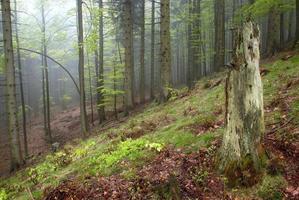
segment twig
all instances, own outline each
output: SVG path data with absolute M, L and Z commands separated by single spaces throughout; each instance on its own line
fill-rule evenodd
M 289 120 L 282 125 L 274 129 L 273 129 L 269 132 L 268 133 L 268 134 L 272 134 L 279 130 L 279 129 L 283 128 L 290 123 L 293 119 L 293 118 L 292 116 Z
M 29 194 L 31 200 L 35 200 L 29 187 L 27 187 L 26 190 Z

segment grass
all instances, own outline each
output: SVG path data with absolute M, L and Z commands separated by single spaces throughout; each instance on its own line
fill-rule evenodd
M 0 185 L 0 200 L 13 199 L 29 199 L 28 192 L 30 188 L 35 199 L 40 199 L 44 189 L 57 186 L 62 181 L 71 177 L 75 177 L 82 180 L 88 176 L 109 176 L 115 174 L 119 174 L 125 178 L 134 178 L 137 168 L 148 162 L 164 148 L 170 145 L 176 148 L 181 148 L 188 151 L 195 151 L 200 148 L 209 146 L 214 139 L 222 135 L 224 128 L 219 128 L 200 135 L 196 135 L 184 127 L 194 124 L 203 124 L 224 119 L 223 113 L 216 115 L 214 113 L 220 110 L 224 110 L 224 81 L 218 86 L 212 89 L 204 89 L 204 87 L 210 80 L 210 76 L 199 81 L 197 85 L 190 95 L 180 98 L 176 98 L 162 105 L 152 104 L 142 112 L 133 117 L 127 122 L 123 124 L 117 129 L 112 128 L 103 133 L 99 133 L 97 137 L 91 138 L 82 142 L 76 146 L 67 145 L 59 152 L 46 156 L 43 161 L 36 165 L 21 171 L 9 178 L 1 180 Z M 280 88 L 287 83 L 293 78 L 299 76 L 299 56 L 295 56 L 287 61 L 277 61 L 273 63 L 269 63 L 264 66 L 271 71 L 263 78 L 264 88 L 265 105 L 269 105 L 275 98 Z M 136 139 L 124 138 L 126 131 L 134 131 L 138 126 L 141 127 L 144 122 L 148 122 L 156 124 L 156 128 L 152 131 L 148 131 Z M 270 113 L 266 113 L 266 122 L 271 123 L 279 120 L 281 115 L 280 110 L 276 110 Z M 291 105 L 291 111 L 289 115 L 294 117 L 299 121 L 299 102 L 297 98 Z M 299 95 L 298 87 L 293 87 L 289 92 L 290 95 Z M 214 81 L 224 77 L 224 73 L 216 75 Z M 198 176 L 201 181 L 202 178 L 200 173 Z M 182 93 L 187 91 L 183 88 Z M 112 132 L 113 137 L 110 136 Z

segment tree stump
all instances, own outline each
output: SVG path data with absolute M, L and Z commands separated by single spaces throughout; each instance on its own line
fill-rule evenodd
M 260 39 L 260 32 L 258 26 L 251 22 L 246 22 L 241 29 L 237 30 L 234 53 L 231 65 L 232 66 L 228 74 L 226 85 L 226 121 L 227 127 L 223 137 L 222 145 L 219 157 L 219 165 L 221 172 L 225 174 L 228 180 L 229 185 L 233 186 L 237 184 L 248 185 L 253 185 L 259 179 L 262 166 L 263 149 L 261 143 L 261 139 L 265 130 L 264 123 L 263 98 L 263 88 L 259 68 L 260 53 L 259 49 Z

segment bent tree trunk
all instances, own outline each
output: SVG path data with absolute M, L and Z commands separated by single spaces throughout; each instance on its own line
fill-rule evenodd
M 259 71 L 259 58 L 260 60 L 259 44 L 260 40 L 258 26 L 248 21 L 240 32 L 240 29 L 237 34 L 235 52 L 233 56 L 232 67 L 228 75 L 226 89 L 227 100 L 226 103 L 227 108 L 226 117 L 227 127 L 223 137 L 223 141 L 220 153 L 220 158 L 219 162 L 221 171 L 227 176 L 230 185 L 240 184 L 247 185 L 254 184 L 259 176 L 261 169 L 261 161 L 262 151 L 261 139 L 264 132 L 263 90 L 262 83 Z

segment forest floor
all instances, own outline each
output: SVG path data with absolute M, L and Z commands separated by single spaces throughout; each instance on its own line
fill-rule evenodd
M 226 179 L 217 173 L 216 156 L 221 143 L 221 137 L 224 131 L 224 73 L 219 74 L 200 80 L 192 91 L 184 89 L 180 90 L 166 103 L 162 105 L 151 104 L 137 111 L 131 116 L 118 122 L 110 122 L 105 126 L 93 131 L 93 136 L 83 142 L 79 140 L 63 146 L 60 151 L 47 155 L 36 165 L 29 167 L 6 179 L 0 181 L 0 199 L 35 199 L 58 200 L 71 199 L 75 200 L 106 199 L 299 199 L 299 55 L 292 52 L 287 52 L 278 56 L 276 60 L 266 60 L 261 65 L 261 71 L 263 76 L 266 131 L 263 142 L 268 157 L 263 178 L 256 184 L 249 188 L 242 186 L 232 188 L 226 187 Z

